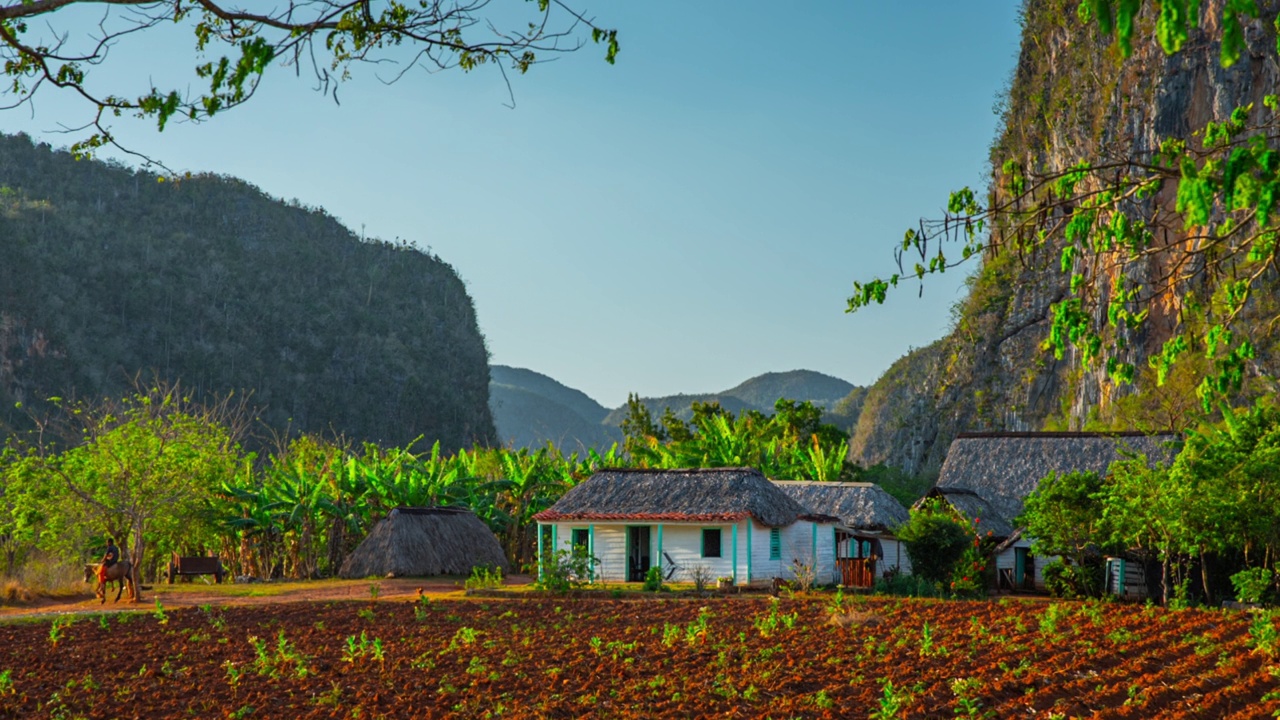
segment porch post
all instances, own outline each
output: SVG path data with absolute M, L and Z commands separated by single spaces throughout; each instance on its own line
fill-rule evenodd
M 811 523 L 811 561 L 814 567 L 814 581 L 815 585 L 819 584 L 819 566 L 816 546 L 817 534 L 817 522 Z
M 595 556 L 594 547 L 594 523 L 590 523 L 588 529 L 589 533 L 588 540 L 588 572 L 589 580 L 594 583 Z
M 831 577 L 833 584 L 838 584 L 842 578 L 840 579 L 837 571 L 838 567 L 838 545 L 836 531 L 836 525 L 832 525 L 832 552 L 833 552 L 831 569 L 832 575 Z
M 732 571 L 733 583 L 737 585 L 738 565 L 738 527 L 736 523 L 732 527 L 731 535 L 732 537 Z
M 749 515 L 746 522 L 747 567 L 746 578 L 748 585 L 751 581 L 752 577 L 752 529 L 753 521 Z
M 536 576 L 540 582 L 543 578 L 543 532 L 544 526 L 540 521 L 537 525 L 537 569 Z
M 662 574 L 662 559 L 663 537 L 663 524 L 659 523 L 657 526 L 657 548 L 655 560 L 655 566 L 658 567 L 660 575 Z

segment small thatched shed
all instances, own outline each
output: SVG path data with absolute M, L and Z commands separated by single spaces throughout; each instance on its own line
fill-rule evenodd
M 477 566 L 499 567 L 505 575 L 509 570 L 509 564 L 497 539 L 486 525 L 469 510 L 455 507 L 397 507 L 376 525 L 367 537 L 343 563 L 339 575 L 346 578 L 393 575 L 402 576 L 467 575 Z

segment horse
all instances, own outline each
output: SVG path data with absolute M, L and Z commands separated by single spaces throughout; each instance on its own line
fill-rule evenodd
M 95 596 L 99 598 L 101 603 L 105 604 L 107 588 L 107 583 L 114 581 L 118 583 L 117 595 L 114 602 L 118 602 L 123 592 L 123 588 L 127 584 L 130 589 L 130 599 L 136 599 L 136 590 L 132 577 L 132 570 L 131 563 L 127 560 L 121 561 L 106 569 L 106 582 L 99 581 L 95 588 Z M 92 579 L 97 580 L 100 563 L 93 563 L 84 565 L 84 582 L 88 583 Z

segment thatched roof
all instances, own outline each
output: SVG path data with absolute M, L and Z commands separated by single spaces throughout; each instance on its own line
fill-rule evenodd
M 548 522 L 570 520 L 628 522 L 737 522 L 749 516 L 768 527 L 786 526 L 801 518 L 832 522 L 836 518 L 816 517 L 753 468 L 665 469 L 604 469 L 569 491 L 551 507 L 535 516 L 537 521 Z
M 505 575 L 509 570 L 509 564 L 497 539 L 485 524 L 468 509 L 451 507 L 423 508 L 400 507 L 395 509 L 375 526 L 368 536 L 343 563 L 339 575 L 346 578 L 393 575 L 401 576 L 468 575 L 475 566 L 500 567 Z
M 776 481 L 775 484 L 811 513 L 834 516 L 845 526 L 851 529 L 885 532 L 891 531 L 909 519 L 908 511 L 899 501 L 875 483 L 847 482 Z
M 1087 433 L 1046 432 L 1042 433 L 962 433 L 951 443 L 935 489 L 946 491 L 946 499 L 967 515 L 975 517 L 956 503 L 973 502 L 958 495 L 952 500 L 952 490 L 970 490 L 991 508 L 982 515 L 984 524 L 989 517 L 994 524 L 985 528 L 993 530 L 996 516 L 1009 523 L 1021 513 L 1024 500 L 1049 473 L 1092 472 L 1105 475 L 1110 464 L 1128 454 L 1143 454 L 1151 462 L 1171 462 L 1176 454 L 1177 435 L 1146 435 L 1139 433 Z
M 1015 532 L 1011 522 L 1003 517 L 987 500 L 973 491 L 966 488 L 948 488 L 934 487 L 913 506 L 918 507 L 931 498 L 940 497 L 966 518 L 979 521 L 977 530 L 979 534 L 984 535 L 990 531 L 994 537 L 1006 537 Z

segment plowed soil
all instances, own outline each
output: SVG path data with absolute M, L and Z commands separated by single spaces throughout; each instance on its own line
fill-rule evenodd
M 1177 611 L 1111 604 L 865 600 L 843 610 L 835 623 L 827 600 L 717 597 L 704 599 L 580 599 L 558 598 L 342 601 L 154 610 L 137 613 L 36 620 L 0 626 L 0 717 L 168 718 L 173 717 L 331 718 L 508 717 L 862 717 L 897 707 L 897 717 L 1264 718 L 1279 710 L 1275 626 L 1245 612 Z

